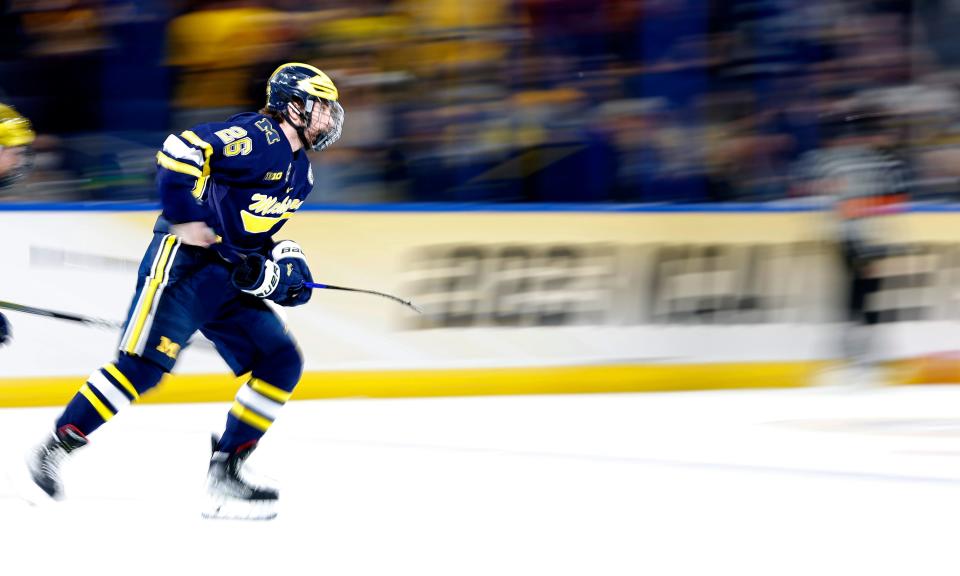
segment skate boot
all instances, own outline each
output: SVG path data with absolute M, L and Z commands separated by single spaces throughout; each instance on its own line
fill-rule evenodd
M 85 436 L 73 426 L 64 426 L 53 433 L 50 438 L 41 444 L 28 456 L 27 465 L 33 482 L 49 496 L 57 501 L 63 497 L 63 489 L 60 476 L 60 467 L 69 453 L 86 445 L 88 442 Z
M 256 447 L 256 443 L 252 442 L 242 446 L 232 453 L 217 451 L 217 438 L 213 437 L 213 452 L 208 470 L 207 487 L 207 507 L 203 514 L 205 518 L 239 519 L 252 520 L 268 520 L 277 516 L 278 491 L 271 488 L 257 486 L 250 483 L 241 475 L 241 469 L 245 461 Z

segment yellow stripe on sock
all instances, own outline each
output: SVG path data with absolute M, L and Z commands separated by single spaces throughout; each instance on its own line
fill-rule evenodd
M 103 367 L 135 400 L 139 400 L 140 398 L 139 394 L 127 377 L 111 362 Z
M 266 418 L 247 408 L 238 402 L 234 402 L 230 412 L 241 421 L 261 431 L 266 431 L 270 426 L 272 422 Z
M 115 415 L 92 391 L 88 383 L 84 383 L 78 392 L 86 398 L 105 422 L 111 419 Z
M 248 384 L 253 390 L 270 399 L 276 402 L 283 403 L 287 402 L 292 395 L 292 392 L 288 392 L 257 378 L 251 378 Z

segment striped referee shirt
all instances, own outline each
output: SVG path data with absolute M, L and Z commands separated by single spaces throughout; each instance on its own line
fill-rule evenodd
M 907 201 L 907 177 L 905 164 L 894 156 L 878 150 L 860 146 L 847 146 L 817 150 L 809 153 L 801 161 L 801 178 L 809 182 L 815 182 L 819 192 L 830 195 L 837 215 L 841 235 L 847 240 L 872 244 L 881 244 L 885 243 L 878 230 L 870 225 L 869 217 L 889 214 L 898 210 Z

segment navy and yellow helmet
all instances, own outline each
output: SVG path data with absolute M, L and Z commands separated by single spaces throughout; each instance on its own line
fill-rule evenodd
M 16 165 L 4 169 L 0 175 L 0 189 L 5 188 L 23 177 L 33 166 L 33 155 L 31 145 L 37 137 L 29 121 L 10 106 L 0 104 L 0 152 L 5 148 L 22 149 L 22 153 Z
M 33 143 L 35 139 L 35 134 L 29 121 L 10 106 L 0 104 L 0 147 L 10 147 L 27 146 Z
M 314 66 L 301 63 L 288 63 L 280 66 L 272 73 L 268 82 L 266 108 L 282 116 L 287 122 L 296 127 L 301 140 L 304 146 L 315 151 L 322 150 L 335 142 L 341 136 L 344 112 L 339 102 L 339 92 L 329 76 Z M 332 126 L 329 130 L 320 134 L 311 142 L 307 140 L 304 129 L 309 123 L 313 108 L 318 103 L 324 103 L 330 107 Z M 298 112 L 299 124 L 291 121 L 290 107 L 291 102 Z

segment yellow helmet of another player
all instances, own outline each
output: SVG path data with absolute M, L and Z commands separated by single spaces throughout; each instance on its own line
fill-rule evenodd
M 35 134 L 29 121 L 10 106 L 0 104 L 0 146 L 7 147 L 27 146 L 35 140 Z

